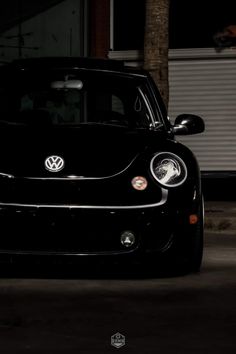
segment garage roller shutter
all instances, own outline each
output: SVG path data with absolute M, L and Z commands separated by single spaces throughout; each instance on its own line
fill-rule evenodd
M 236 50 L 234 51 L 235 58 L 231 56 L 225 58 L 224 55 L 204 57 L 181 57 L 181 55 L 170 55 L 169 66 L 170 99 L 169 104 L 169 115 L 172 122 L 178 114 L 185 113 L 190 113 L 199 115 L 204 118 L 206 129 L 203 134 L 183 137 L 178 136 L 177 139 L 190 147 L 197 157 L 202 171 L 236 171 Z

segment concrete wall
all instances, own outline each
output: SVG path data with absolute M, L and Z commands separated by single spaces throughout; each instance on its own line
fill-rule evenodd
M 22 23 L 21 27 L 22 39 L 23 37 L 21 53 L 23 58 L 28 57 L 57 56 L 78 56 L 82 54 L 82 42 L 81 38 L 83 35 L 81 28 L 82 10 L 81 0 L 66 0 L 52 7 L 46 11 L 37 15 L 30 19 Z M 19 44 L 19 27 L 15 27 L 1 35 L 1 45 L 5 45 L 0 47 L 0 60 L 6 61 L 18 58 L 20 53 L 18 48 Z

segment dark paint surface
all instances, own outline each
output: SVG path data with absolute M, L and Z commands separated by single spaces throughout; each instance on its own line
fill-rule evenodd
M 7 72 L 1 68 L 3 77 L 8 78 L 7 73 L 19 79 L 14 87 L 14 109 L 11 109 L 8 90 L 4 91 L 8 99 L 2 112 L 9 112 L 9 117 L 1 116 L 0 129 L 0 150 L 5 152 L 0 155 L 0 220 L 5 237 L 0 239 L 0 250 L 6 254 L 34 254 L 59 256 L 71 254 L 74 258 L 81 255 L 92 256 L 126 256 L 131 259 L 141 255 L 148 258 L 151 253 L 153 257 L 166 253 L 170 258 L 174 249 L 177 257 L 186 259 L 191 242 L 189 235 L 195 235 L 197 225 L 189 225 L 188 218 L 190 213 L 199 213 L 201 202 L 201 192 L 199 171 L 196 159 L 188 148 L 175 141 L 160 95 L 148 73 L 138 69 L 128 69 L 119 62 L 70 58 L 45 58 L 17 61 L 7 67 Z M 142 111 L 147 120 L 146 124 L 136 127 L 128 125 L 106 124 L 91 121 L 77 125 L 46 124 L 41 110 L 22 108 L 22 98 L 19 94 L 17 87 L 23 94 L 27 93 L 35 106 L 32 92 L 40 90 L 45 93 L 45 76 L 50 87 L 51 79 L 47 77 L 48 73 L 60 72 L 64 81 L 69 82 L 65 77 L 66 71 L 84 73 L 84 86 L 88 85 L 85 77 L 89 77 L 89 88 L 94 82 L 97 89 L 101 86 L 107 92 L 108 87 L 119 85 L 118 98 L 122 97 L 122 88 L 128 93 L 132 90 L 135 95 L 125 96 L 124 111 L 126 116 L 132 106 L 135 113 Z M 157 152 L 173 152 L 184 161 L 188 172 L 186 180 L 182 185 L 175 188 L 163 188 L 152 175 L 150 168 L 150 161 Z M 65 168 L 56 173 L 48 171 L 44 166 L 47 156 L 56 155 L 64 158 Z M 130 230 L 137 236 L 134 245 L 128 250 L 120 241 L 121 234 L 126 230 Z M 149 184 L 143 192 L 133 189 L 131 181 L 136 176 L 144 176 Z M 28 82 L 33 83 L 34 90 L 30 92 Z M 10 79 L 6 83 L 9 90 L 12 84 Z M 33 79 L 36 72 L 39 81 Z M 26 120 L 17 120 L 18 115 Z M 23 79 L 26 71 L 26 85 Z M 42 83 L 39 90 L 36 85 Z

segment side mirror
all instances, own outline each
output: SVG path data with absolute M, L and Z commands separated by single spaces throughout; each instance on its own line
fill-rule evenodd
M 177 116 L 175 120 L 175 125 L 174 123 L 173 130 L 174 134 L 179 135 L 188 135 L 202 133 L 206 127 L 202 118 L 198 116 L 190 114 L 182 114 L 178 116 Z

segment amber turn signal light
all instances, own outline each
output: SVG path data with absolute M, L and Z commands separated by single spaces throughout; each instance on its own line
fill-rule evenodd
M 148 183 L 145 177 L 139 176 L 137 176 L 132 179 L 131 183 L 134 189 L 141 191 L 146 189 L 148 184 Z
M 198 218 L 197 214 L 193 214 L 189 215 L 189 223 L 192 225 L 196 224 L 198 222 Z

